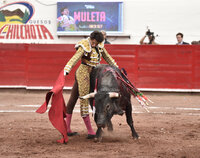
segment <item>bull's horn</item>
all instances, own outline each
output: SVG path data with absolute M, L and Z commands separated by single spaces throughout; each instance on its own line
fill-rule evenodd
M 110 98 L 118 98 L 119 97 L 119 93 L 115 92 L 110 92 L 108 93 Z
M 90 93 L 84 96 L 80 97 L 81 99 L 85 99 L 94 98 L 94 97 L 96 93 L 97 92 L 92 92 L 94 93 Z

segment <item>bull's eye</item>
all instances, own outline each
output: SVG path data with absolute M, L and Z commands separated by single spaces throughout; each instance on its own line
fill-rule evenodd
M 106 107 L 107 112 L 109 109 L 110 111 L 110 107 L 109 103 Z

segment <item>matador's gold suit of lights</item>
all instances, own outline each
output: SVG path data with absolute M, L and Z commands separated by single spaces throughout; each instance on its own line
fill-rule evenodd
M 75 47 L 77 50 L 73 57 L 69 60 L 64 69 L 66 71 L 65 72 L 69 73 L 73 66 L 81 59 L 81 64 L 78 68 L 76 72 L 76 79 L 78 83 L 79 96 L 83 96 L 88 94 L 90 90 L 90 73 L 93 67 L 95 67 L 100 63 L 101 57 L 102 56 L 106 62 L 110 65 L 112 65 L 118 67 L 115 61 L 114 60 L 108 53 L 104 47 L 104 46 L 103 42 L 98 44 L 97 47 L 93 48 L 91 46 L 89 40 L 90 42 L 90 38 L 88 38 L 82 40 L 75 45 Z M 89 108 L 88 99 L 80 99 L 80 106 L 81 116 L 84 117 L 88 115 L 89 113 Z

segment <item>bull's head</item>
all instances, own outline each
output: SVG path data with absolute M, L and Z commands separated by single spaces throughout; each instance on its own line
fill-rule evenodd
M 114 114 L 119 114 L 119 110 L 120 112 L 122 111 L 119 106 L 119 93 L 115 92 L 111 92 L 107 93 L 103 92 L 98 92 L 96 93 L 94 92 L 80 98 L 85 99 L 94 98 L 95 100 L 95 109 L 96 107 L 95 115 L 95 121 L 98 127 L 105 127 L 105 126 L 110 119 L 111 119 Z

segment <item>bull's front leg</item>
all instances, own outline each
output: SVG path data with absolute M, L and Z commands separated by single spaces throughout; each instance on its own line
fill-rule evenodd
M 96 132 L 96 136 L 94 140 L 96 141 L 94 142 L 101 142 L 102 140 L 102 132 L 103 132 L 101 127 L 98 127 L 97 131 Z
M 136 131 L 135 130 L 133 123 L 132 112 L 132 105 L 130 104 L 129 103 L 126 107 L 126 111 L 125 109 L 126 115 L 126 120 L 131 129 L 132 133 L 132 137 L 135 139 L 138 139 L 139 137 Z
M 111 121 L 110 119 L 107 123 L 107 127 L 108 131 L 113 131 L 113 126 Z

